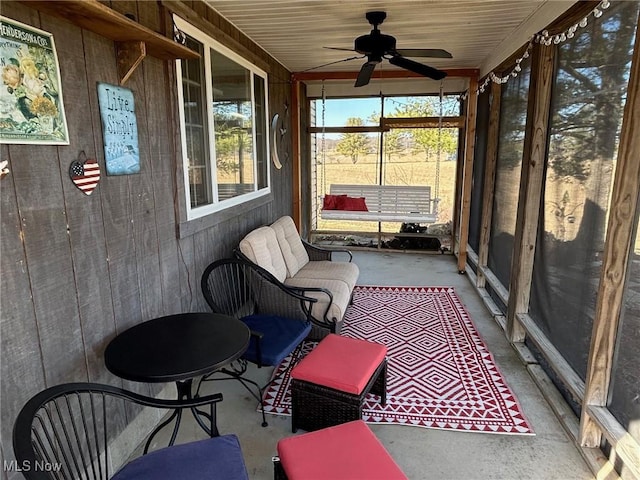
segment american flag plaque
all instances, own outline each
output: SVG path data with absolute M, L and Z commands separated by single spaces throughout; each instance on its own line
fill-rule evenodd
M 100 167 L 96 159 L 87 159 L 83 161 L 77 160 L 73 162 L 70 167 L 70 177 L 75 186 L 87 195 L 90 195 L 96 187 L 100 179 Z

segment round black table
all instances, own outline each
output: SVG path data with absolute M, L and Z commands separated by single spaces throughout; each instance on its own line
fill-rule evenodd
M 134 326 L 117 335 L 108 345 L 104 353 L 105 363 L 108 370 L 119 377 L 128 380 L 147 383 L 176 382 L 178 399 L 189 399 L 192 395 L 192 383 L 194 378 L 211 373 L 238 359 L 248 348 L 250 337 L 250 331 L 244 323 L 232 317 L 213 313 L 183 313 L 150 320 Z M 145 453 L 154 435 L 175 418 L 176 422 L 170 445 L 175 441 L 181 417 L 181 410 L 175 410 L 169 419 L 159 425 L 149 438 L 145 449 Z M 192 409 L 194 416 L 202 428 L 213 437 L 217 432 L 209 430 L 199 417 L 203 412 Z M 215 426 L 214 418 L 211 426 Z

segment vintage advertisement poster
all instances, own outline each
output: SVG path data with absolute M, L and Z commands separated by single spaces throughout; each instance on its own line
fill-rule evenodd
M 0 67 L 2 82 L 0 89 L 0 143 L 27 144 L 69 144 L 68 132 L 63 102 L 59 66 L 53 36 L 49 33 L 7 18 L 0 16 Z
M 138 134 L 134 103 L 133 91 L 125 88 L 104 83 L 98 83 L 98 93 L 100 113 L 102 121 L 106 169 L 108 175 L 122 175 L 140 173 L 140 162 L 138 144 Z

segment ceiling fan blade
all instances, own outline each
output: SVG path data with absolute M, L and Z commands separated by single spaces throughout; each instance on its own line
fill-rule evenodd
M 452 54 L 447 51 L 442 49 L 417 49 L 410 48 L 406 49 L 396 49 L 395 52 L 399 55 L 406 57 L 420 57 L 443 58 L 452 58 Z
M 389 58 L 389 62 L 394 65 L 404 68 L 413 72 L 436 80 L 440 80 L 447 76 L 446 72 L 434 68 L 397 55 Z
M 312 67 L 308 69 L 302 71 L 302 72 L 306 72 L 324 67 L 339 63 L 350 61 L 355 59 L 359 59 L 364 58 L 364 55 L 359 55 L 357 56 L 350 57 L 343 59 L 339 60 L 330 62 Z
M 359 87 L 364 86 L 368 84 L 375 68 L 378 62 L 369 62 L 364 63 L 361 69 L 355 82 L 354 87 Z
M 334 50 L 345 51 L 356 51 L 353 49 L 347 48 L 333 47 L 329 47 L 326 46 L 322 47 L 322 48 Z

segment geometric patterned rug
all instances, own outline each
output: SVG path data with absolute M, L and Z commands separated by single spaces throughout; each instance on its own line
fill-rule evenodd
M 355 286 L 353 303 L 347 310 L 341 335 L 369 340 L 387 345 L 388 353 L 387 403 L 384 408 L 372 394 L 367 397 L 363 411 L 363 420 L 370 423 L 390 423 L 440 429 L 502 434 L 533 435 L 532 430 L 516 398 L 508 386 L 460 300 L 452 287 L 399 287 Z M 289 369 L 315 347 L 316 342 L 304 342 L 274 371 L 274 376 L 280 375 L 265 392 L 265 412 L 278 415 L 290 415 Z

